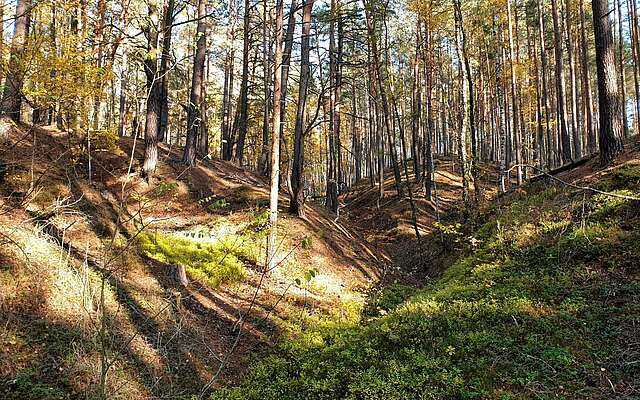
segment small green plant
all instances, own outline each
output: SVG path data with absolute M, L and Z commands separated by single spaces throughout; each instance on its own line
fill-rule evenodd
M 365 315 L 371 317 L 377 317 L 388 314 L 389 312 L 393 310 L 408 299 L 416 292 L 415 288 L 408 286 L 399 284 L 395 284 L 385 288 L 384 288 L 373 293 L 370 297 L 364 312 Z
M 99 130 L 91 132 L 91 142 L 92 150 L 97 151 L 113 151 L 120 148 L 118 147 L 119 137 L 117 131 L 114 129 L 107 129 L 103 130 Z
M 312 237 L 310 236 L 305 236 L 301 242 L 301 246 L 303 249 L 308 250 L 312 249 L 313 245 Z
M 432 225 L 436 231 L 441 239 L 442 243 L 446 248 L 451 249 L 459 245 L 463 242 L 464 235 L 462 231 L 462 225 L 459 223 L 449 225 L 436 222 Z
M 269 227 L 269 216 L 270 218 L 269 210 L 265 210 L 253 215 L 253 219 L 247 228 L 256 233 L 263 233 L 267 231 Z
M 155 195 L 158 197 L 163 197 L 168 194 L 171 193 L 175 192 L 178 188 L 178 184 L 175 182 L 168 182 L 164 181 L 159 183 L 157 187 L 154 190 Z
M 304 272 L 303 277 L 301 278 L 296 278 L 295 281 L 298 286 L 308 286 L 311 281 L 319 274 L 318 270 L 314 268 L 315 269 L 310 269 Z
M 210 204 L 209 204 L 207 208 L 211 211 L 215 211 L 223 209 L 229 207 L 229 203 L 223 198 L 219 198 L 221 199 L 217 199 Z

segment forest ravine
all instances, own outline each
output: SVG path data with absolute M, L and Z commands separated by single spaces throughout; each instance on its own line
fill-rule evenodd
M 0 0 L 0 397 L 11 399 L 303 399 L 639 399 L 640 209 L 640 29 L 637 0 L 77 0 Z

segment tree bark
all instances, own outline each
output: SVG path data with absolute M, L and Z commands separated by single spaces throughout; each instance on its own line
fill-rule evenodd
M 628 118 L 626 104 L 626 85 L 625 62 L 625 55 L 624 42 L 622 18 L 622 9 L 620 0 L 616 0 L 617 17 L 618 33 L 619 72 L 620 86 L 622 107 L 623 125 L 623 129 L 624 137 L 628 137 L 629 133 Z
M 23 55 L 27 45 L 31 20 L 31 13 L 32 7 L 31 0 L 17 0 L 16 4 L 14 34 L 13 36 L 9 58 L 9 62 L 0 109 L 2 113 L 16 122 L 20 122 L 23 92 L 22 91 L 24 81 L 25 69 Z
M 555 56 L 555 66 L 556 98 L 557 114 L 560 122 L 559 127 L 559 134 L 561 141 L 561 151 L 563 163 L 571 162 L 573 158 L 572 153 L 572 138 L 569 134 L 567 126 L 567 116 L 565 104 L 565 87 L 563 55 L 562 37 L 559 19 L 558 1 L 551 1 L 552 7 L 553 26 L 554 32 Z
M 616 61 L 615 52 L 609 17 L 608 0 L 592 0 L 593 18 L 595 38 L 598 85 L 600 126 L 599 138 L 600 156 L 601 164 L 606 165 L 613 161 L 624 149 L 622 138 L 623 137 L 622 108 L 616 68 Z
M 201 115 L 202 91 L 202 86 L 204 75 L 204 71 L 206 51 L 206 23 L 205 19 L 206 13 L 206 0 L 198 0 L 198 20 L 196 32 L 196 49 L 194 59 L 190 97 L 187 119 L 187 134 L 183 157 L 183 163 L 189 166 L 195 165 L 197 139 L 202 119 Z
M 310 39 L 312 12 L 313 6 L 315 0 L 303 0 L 303 14 L 302 27 L 301 50 L 301 63 L 300 78 L 298 92 L 298 103 L 296 112 L 296 116 L 294 138 L 294 150 L 293 165 L 291 174 L 292 196 L 290 203 L 290 212 L 301 217 L 304 217 L 304 205 L 305 201 L 304 194 L 304 126 L 306 118 L 306 105 L 310 75 Z
M 160 86 L 158 76 L 157 54 L 156 51 L 158 43 L 158 15 L 156 2 L 153 0 L 148 3 L 149 21 L 145 33 L 147 37 L 147 54 L 144 61 L 144 67 L 146 78 L 147 95 L 146 110 L 145 135 L 145 148 L 144 161 L 142 169 L 142 175 L 148 182 L 155 172 L 158 158 L 158 134 L 160 111 L 161 107 L 160 100 Z
M 171 54 L 171 48 L 173 20 L 175 5 L 175 0 L 168 0 L 165 8 L 162 28 L 163 32 L 162 47 L 162 52 L 160 64 L 160 99 L 161 103 L 160 116 L 160 120 L 158 136 L 158 141 L 165 141 L 168 129 L 169 119 L 169 105 L 168 101 L 169 95 L 169 82 Z
M 586 146 L 590 154 L 596 152 L 597 143 L 594 126 L 593 115 L 593 104 L 588 59 L 588 45 L 586 35 L 586 24 L 584 10 L 584 0 L 580 0 L 581 39 L 581 61 L 583 93 L 583 113 L 585 114 L 586 124 Z
M 272 271 L 277 264 L 276 256 L 277 250 L 277 229 L 279 188 L 280 162 L 280 144 L 281 104 L 282 88 L 281 83 L 282 75 L 283 53 L 283 0 L 276 0 L 275 43 L 274 66 L 273 102 L 271 132 L 271 162 L 270 185 L 270 230 L 268 239 L 267 270 Z

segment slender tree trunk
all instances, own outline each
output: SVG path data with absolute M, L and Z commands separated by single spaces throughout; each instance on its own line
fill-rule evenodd
M 294 156 L 291 177 L 292 190 L 293 196 L 290 203 L 290 211 L 300 217 L 304 217 L 304 205 L 305 201 L 304 194 L 304 126 L 306 118 L 306 105 L 309 81 L 310 79 L 310 39 L 312 12 L 313 6 L 315 0 L 303 0 L 303 13 L 301 47 L 301 65 L 298 98 L 294 137 Z
M 164 15 L 162 28 L 163 32 L 162 47 L 162 51 L 159 74 L 160 78 L 160 92 L 161 110 L 158 136 L 158 140 L 162 142 L 166 140 L 167 131 L 169 122 L 169 82 L 171 55 L 171 48 L 173 21 L 175 5 L 175 0 L 167 0 Z
M 420 123 L 422 111 L 422 94 L 420 81 L 421 77 L 420 72 L 420 63 L 422 48 L 421 22 L 419 19 L 416 28 L 416 44 L 415 57 L 413 60 L 413 73 L 412 96 L 411 134 L 412 138 L 411 154 L 413 163 L 414 177 L 417 182 L 421 174 L 420 169 L 421 162 L 419 140 L 420 132 Z
M 282 76 L 283 52 L 283 0 L 276 0 L 275 33 L 274 76 L 274 89 L 271 130 L 271 162 L 270 185 L 270 230 L 268 239 L 267 270 L 270 271 L 274 269 L 277 263 L 276 257 L 277 249 L 277 230 L 279 187 L 280 163 L 280 136 L 281 112 L 280 114 L 282 90 L 281 82 Z
M 577 93 L 576 70 L 576 64 L 574 61 L 574 54 L 573 50 L 574 42 L 572 34 L 572 0 L 565 0 L 566 19 L 567 50 L 569 67 L 570 91 L 571 119 L 571 127 L 573 146 L 573 154 L 575 158 L 580 158 L 582 151 L 582 142 L 578 127 Z
M 513 32 L 512 13 L 511 0 L 507 0 L 508 20 L 508 29 L 510 65 L 511 93 L 513 120 L 513 130 L 515 145 L 515 157 L 517 176 L 517 183 L 519 186 L 523 184 L 522 161 L 522 149 L 521 138 L 518 127 L 519 125 L 519 111 L 516 93 L 516 73 L 514 65 L 516 61 L 516 56 L 514 47 Z
M 236 132 L 242 122 L 241 108 L 243 100 L 242 97 L 242 87 L 240 97 L 238 100 L 237 116 L 232 123 L 232 100 L 234 88 L 235 64 L 235 46 L 234 48 L 237 14 L 237 5 L 236 0 L 230 0 L 229 5 L 230 15 L 226 34 L 227 42 L 225 52 L 223 91 L 222 140 L 222 158 L 227 161 L 231 160 L 233 156 L 233 149 L 236 144 Z M 245 59 L 248 55 L 243 51 L 243 75 Z M 242 142 L 242 154 L 244 149 L 244 137 Z M 243 42 L 243 49 L 248 43 Z M 249 15 L 245 15 L 245 23 L 248 16 Z M 247 85 L 244 79 L 242 84 Z M 247 57 L 246 62 L 249 62 Z
M 618 30 L 618 42 L 619 64 L 620 83 L 619 81 L 621 96 L 621 101 L 623 121 L 623 129 L 624 137 L 629 137 L 629 129 L 626 102 L 626 85 L 625 62 L 625 54 L 623 30 L 622 9 L 621 0 L 616 0 Z
M 475 135 L 475 125 L 473 108 L 473 90 L 471 84 L 470 70 L 466 53 L 465 35 L 463 25 L 462 12 L 460 0 L 454 0 L 454 8 L 456 27 L 456 48 L 460 65 L 460 69 L 459 74 L 462 87 L 461 100 L 462 104 L 460 110 L 460 123 L 458 141 L 458 155 L 460 159 L 462 169 L 463 187 L 463 201 L 465 208 L 465 213 L 468 217 L 471 211 L 471 206 L 470 187 L 473 180 L 472 171 L 473 156 L 469 156 L 468 152 L 470 137 Z
M 243 20 L 243 47 L 242 70 L 242 81 L 240 91 L 240 96 L 238 102 L 239 111 L 238 128 L 238 139 L 236 149 L 236 159 L 239 165 L 242 165 L 244 160 L 244 150 L 245 142 L 248 126 L 248 99 L 249 45 L 250 38 L 249 34 L 250 28 L 250 0 L 245 0 L 244 2 L 245 14 Z
M 572 136 L 569 135 L 567 124 L 567 116 L 565 104 L 565 87 L 562 37 L 559 19 L 559 6 L 558 1 L 552 1 L 552 11 L 554 35 L 555 53 L 556 103 L 559 122 L 560 135 L 562 151 L 562 163 L 571 162 L 573 158 L 572 153 Z
M 546 134 L 547 140 L 547 167 L 550 171 L 554 166 L 555 154 L 557 148 L 555 145 L 554 135 L 552 135 L 549 121 L 550 117 L 549 96 L 549 91 L 547 87 L 547 75 L 548 65 L 546 53 L 545 39 L 545 27 L 543 9 L 543 0 L 538 0 L 538 8 L 539 40 L 541 56 L 542 69 L 541 73 L 542 87 Z
M 270 39 L 268 36 L 267 24 L 270 22 L 269 17 L 268 4 L 267 0 L 263 0 L 262 46 L 263 50 L 264 92 L 264 102 L 262 132 L 262 144 L 260 157 L 258 163 L 258 168 L 260 173 L 265 176 L 269 175 L 270 164 L 269 163 L 269 148 L 270 134 L 269 119 L 271 106 L 270 102 L 271 98 L 270 88 L 271 84 L 271 70 L 269 61 L 270 47 Z
M 636 122 L 635 131 L 636 135 L 640 134 L 640 57 L 640 46 L 638 34 L 638 29 L 637 8 L 635 0 L 628 0 L 629 29 L 631 37 L 631 43 L 633 63 L 634 88 L 635 90 L 635 124 Z
M 594 126 L 593 115 L 593 104 L 591 88 L 590 75 L 588 61 L 588 45 L 586 35 L 586 24 L 584 10 L 584 0 L 580 0 L 581 39 L 581 62 L 583 86 L 583 110 L 586 120 L 586 131 L 588 152 L 593 153 L 596 151 L 597 143 Z
M 431 21 L 425 23 L 425 48 L 422 55 L 424 64 L 424 72 L 426 84 L 425 92 L 426 102 L 426 126 L 424 130 L 425 140 L 425 166 L 424 170 L 425 178 L 424 185 L 425 191 L 425 195 L 428 201 L 433 201 L 435 166 L 433 156 L 433 147 L 432 142 L 434 134 L 433 104 L 432 100 L 433 84 L 433 41 L 431 27 Z
M 202 88 L 204 73 L 206 50 L 206 0 L 198 0 L 198 20 L 196 32 L 196 48 L 194 58 L 190 99 L 188 108 L 187 123 L 187 134 L 183 157 L 183 163 L 189 166 L 193 166 L 195 164 L 197 140 L 200 127 L 202 120 L 201 112 L 202 94 Z
M 120 137 L 124 136 L 126 132 L 127 116 L 127 94 L 126 92 L 128 84 L 128 52 L 126 48 L 123 51 L 122 60 L 122 64 L 120 80 L 120 86 L 119 109 L 119 122 L 118 133 Z

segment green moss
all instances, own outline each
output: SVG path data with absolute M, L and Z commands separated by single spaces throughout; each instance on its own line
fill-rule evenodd
M 140 246 L 147 256 L 164 263 L 175 265 L 183 265 L 189 275 L 193 278 L 205 282 L 216 288 L 221 284 L 238 282 L 245 278 L 245 263 L 255 263 L 258 256 L 258 250 L 252 245 L 252 241 L 247 237 L 230 235 L 216 241 L 208 242 L 185 239 L 177 236 L 154 233 L 144 233 L 139 236 Z

